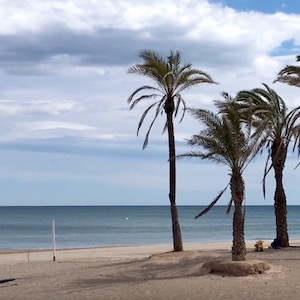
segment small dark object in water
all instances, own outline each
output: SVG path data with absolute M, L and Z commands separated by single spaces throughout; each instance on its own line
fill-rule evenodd
M 16 279 L 11 279 L 13 278 L 9 279 L 3 279 L 1 280 L 0 278 L 0 284 L 2 283 L 11 282 L 9 281 L 13 281 Z

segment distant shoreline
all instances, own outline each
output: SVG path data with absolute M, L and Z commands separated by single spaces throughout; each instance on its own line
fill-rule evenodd
M 171 242 L 168 244 L 164 243 L 158 244 L 151 244 L 129 245 L 106 245 L 102 246 L 82 247 L 61 248 L 57 248 L 56 251 L 59 252 L 86 251 L 95 251 L 93 250 L 105 251 L 109 249 L 117 250 L 122 249 L 128 251 L 135 249 L 142 249 L 163 248 L 168 247 L 172 252 L 172 244 Z M 187 249 L 192 250 L 196 249 L 203 250 L 223 250 L 231 248 L 231 241 L 216 241 L 214 242 L 210 241 L 208 242 L 203 242 L 191 243 L 187 242 L 183 244 L 184 250 Z M 42 253 L 51 252 L 54 250 L 50 248 L 46 249 L 0 249 L 0 255 L 11 254 L 38 253 Z M 246 246 L 248 250 L 254 249 L 255 240 L 246 240 Z M 296 239 L 290 239 L 290 246 L 300 246 L 300 237 Z M 273 240 L 264 240 L 264 248 L 268 248 L 268 247 Z
M 52 207 L 168 207 L 170 206 L 165 204 L 163 205 L 132 205 L 128 204 L 130 205 L 0 205 L 0 207 L 6 208 L 11 207 L 45 207 L 43 208 Z M 205 207 L 208 205 L 177 205 L 177 207 Z M 248 205 L 248 204 L 244 206 L 247 207 L 273 207 L 273 205 L 256 205 L 258 204 L 252 205 Z M 287 207 L 299 207 L 300 205 L 287 205 Z M 214 205 L 217 207 L 227 207 L 227 205 Z

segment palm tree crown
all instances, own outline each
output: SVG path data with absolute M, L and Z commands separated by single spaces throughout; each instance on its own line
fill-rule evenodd
M 285 159 L 289 144 L 293 139 L 297 137 L 299 127 L 297 122 L 300 115 L 300 107 L 295 108 L 289 112 L 285 102 L 276 92 L 267 85 L 263 84 L 264 88 L 256 88 L 249 91 L 240 91 L 237 96 L 237 101 L 243 110 L 244 119 L 252 118 L 248 120 L 255 129 L 256 130 L 254 134 L 261 137 L 261 143 L 267 146 L 268 152 L 268 162 L 272 155 L 275 159 L 280 157 Z M 268 168 L 266 165 L 264 177 L 269 172 L 273 165 Z M 281 150 L 283 157 L 278 154 Z M 248 117 L 246 117 L 246 113 L 248 113 Z
M 176 117 L 178 113 L 181 103 L 183 107 L 181 121 L 182 119 L 186 108 L 186 104 L 181 94 L 185 90 L 201 83 L 215 83 L 208 74 L 200 70 L 192 68 L 192 64 L 188 63 L 182 65 L 180 52 L 171 51 L 169 56 L 165 59 L 155 52 L 150 50 L 144 50 L 139 53 L 139 57 L 143 59 L 143 63 L 134 65 L 129 68 L 128 73 L 145 76 L 152 79 L 156 86 L 145 85 L 138 88 L 129 96 L 128 101 L 131 110 L 133 108 L 141 101 L 158 99 L 147 108 L 143 114 L 138 125 L 137 134 L 138 134 L 145 118 L 151 109 L 155 109 L 155 115 L 145 137 L 143 148 L 147 147 L 150 132 L 157 117 L 165 111 L 166 112 L 170 111 Z M 167 127 L 167 122 L 163 130 L 165 131 Z M 144 92 L 148 92 L 150 93 L 140 95 Z
M 277 80 L 276 78 L 275 82 L 277 81 L 288 84 L 293 86 L 300 87 L 300 66 L 296 66 L 288 65 L 280 71 L 277 76 Z M 296 59 L 299 63 L 300 59 L 300 55 L 299 54 L 296 58 Z
M 187 157 L 196 157 L 209 160 L 216 163 L 226 165 L 228 166 L 230 170 L 238 170 L 242 172 L 249 162 L 255 155 L 257 151 L 253 151 L 257 144 L 257 140 L 249 135 L 250 131 L 246 130 L 244 125 L 241 121 L 237 110 L 239 107 L 232 102 L 232 108 L 225 113 L 219 114 L 208 110 L 200 109 L 188 109 L 188 111 L 206 127 L 199 134 L 191 136 L 193 137 L 188 140 L 188 145 L 193 147 L 196 146 L 200 146 L 204 151 L 191 152 L 185 155 Z M 236 109 L 232 109 L 235 105 Z

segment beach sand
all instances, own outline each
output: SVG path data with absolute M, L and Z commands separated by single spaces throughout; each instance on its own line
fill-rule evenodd
M 253 242 L 247 244 L 247 260 L 262 260 L 271 264 L 271 269 L 262 274 L 239 277 L 223 274 L 210 273 L 201 267 L 204 262 L 218 259 L 230 261 L 231 257 L 230 249 L 231 243 L 185 244 L 185 251 L 176 253 L 170 252 L 172 245 L 162 245 L 127 247 L 112 247 L 84 249 L 60 250 L 56 252 L 56 261 L 53 262 L 53 251 L 40 251 L 0 252 L 0 280 L 11 278 L 15 280 L 0 284 L 0 299 L 72 299 L 139 300 L 179 299 L 183 300 L 204 299 L 300 299 L 300 241 L 292 240 L 291 247 L 284 249 L 266 249 L 262 252 L 255 252 Z M 265 241 L 265 248 L 271 242 Z

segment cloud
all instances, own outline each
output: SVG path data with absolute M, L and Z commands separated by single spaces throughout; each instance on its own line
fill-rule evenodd
M 230 8 L 210 4 L 206 1 L 185 1 L 176 3 L 172 1 L 134 2 L 115 1 L 113 6 L 107 1 L 101 2 L 87 1 L 86 6 L 68 1 L 62 2 L 58 1 L 50 2 L 44 1 L 42 6 L 38 1 L 31 1 L 28 6 L 24 6 L 22 12 L 14 5 L 9 4 L 7 10 L 20 12 L 4 16 L 1 22 L 2 27 L 0 57 L 0 64 L 8 73 L 16 75 L 51 75 L 58 73 L 61 66 L 113 66 L 122 65 L 127 66 L 137 61 L 137 51 L 146 48 L 159 49 L 163 54 L 167 54 L 170 49 L 180 49 L 188 61 L 214 68 L 238 67 L 242 63 L 244 67 L 252 67 L 254 59 L 258 55 L 263 56 L 286 41 L 293 39 L 295 45 L 299 45 L 299 15 L 289 15 L 281 13 L 267 16 L 257 12 L 237 12 Z M 17 20 L 24 20 L 23 26 L 19 26 Z M 9 22 L 10 26 L 4 26 L 5 22 Z M 112 25 L 112 15 L 115 21 Z M 191 15 L 191 6 L 194 7 Z
M 59 115 L 68 112 L 72 110 L 74 111 L 75 103 L 72 101 L 67 100 L 59 101 L 26 101 L 20 102 L 9 100 L 0 100 L 0 114 L 4 116 L 31 115 Z

